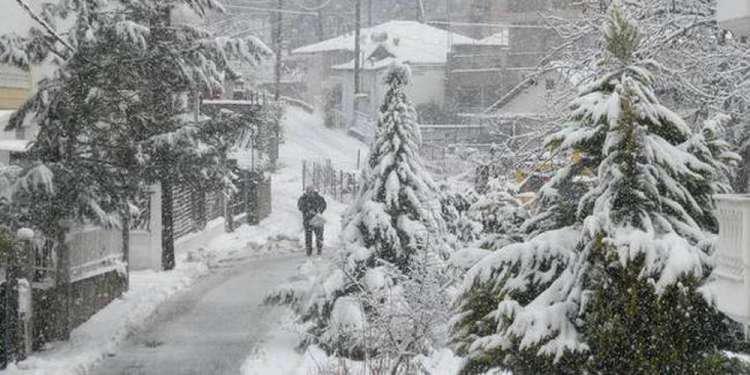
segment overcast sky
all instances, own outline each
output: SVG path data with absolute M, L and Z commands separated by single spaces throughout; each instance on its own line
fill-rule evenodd
M 22 33 L 30 26 L 32 21 L 14 0 L 0 0 L 0 35 L 10 32 Z

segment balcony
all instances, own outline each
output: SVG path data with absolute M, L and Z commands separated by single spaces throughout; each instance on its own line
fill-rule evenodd
M 718 0 L 717 9 L 717 20 L 721 28 L 731 31 L 734 35 L 740 38 L 750 36 L 750 0 Z

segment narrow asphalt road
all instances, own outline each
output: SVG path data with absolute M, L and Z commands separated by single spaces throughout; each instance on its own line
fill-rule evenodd
M 146 375 L 239 374 L 241 366 L 253 349 L 266 334 L 274 320 L 274 308 L 261 305 L 263 298 L 269 290 L 292 277 L 303 260 L 303 255 L 295 254 L 280 257 L 227 264 L 199 282 L 190 290 L 167 301 L 144 330 L 136 333 L 123 345 L 117 353 L 100 364 L 92 373 L 103 375 Z

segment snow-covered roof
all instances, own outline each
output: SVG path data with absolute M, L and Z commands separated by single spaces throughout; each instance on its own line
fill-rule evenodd
M 509 46 L 510 42 L 510 30 L 507 28 L 505 28 L 500 31 L 494 34 L 488 36 L 484 38 L 467 43 L 458 43 L 454 42 L 454 44 L 467 44 L 471 45 L 494 46 Z
M 390 65 L 395 60 L 416 64 L 446 64 L 450 43 L 459 44 L 465 44 L 476 43 L 474 39 L 425 24 L 414 21 L 390 21 L 382 24 L 361 30 L 361 49 L 364 56 L 369 57 L 379 48 L 388 52 L 393 57 L 380 58 L 371 65 L 378 68 Z M 306 54 L 337 51 L 354 51 L 354 33 L 351 32 L 340 36 L 294 50 L 292 54 Z M 353 68 L 353 62 L 335 67 L 340 69 Z

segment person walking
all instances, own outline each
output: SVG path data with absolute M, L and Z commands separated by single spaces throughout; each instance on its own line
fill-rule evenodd
M 317 251 L 318 256 L 322 253 L 324 226 L 324 220 L 320 215 L 326 210 L 327 206 L 325 199 L 315 190 L 314 186 L 307 186 L 303 195 L 299 198 L 297 206 L 302 213 L 303 219 L 303 223 L 305 234 L 305 241 L 307 256 L 312 256 L 312 236 L 315 235 Z

